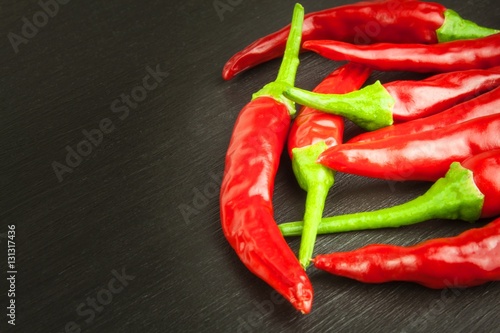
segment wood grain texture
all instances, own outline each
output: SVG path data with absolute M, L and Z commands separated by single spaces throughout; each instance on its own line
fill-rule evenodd
M 466 290 L 435 291 L 411 284 L 364 285 L 311 270 L 311 278 L 316 292 L 313 313 L 303 317 L 274 295 L 271 289 L 244 268 L 225 240 L 220 229 L 217 193 L 223 170 L 224 156 L 236 116 L 253 92 L 275 77 L 280 61 L 270 61 L 225 83 L 221 78 L 221 67 L 232 54 L 256 39 L 289 23 L 294 1 L 240 1 L 219 18 L 212 1 L 191 0 L 182 2 L 113 0 L 103 2 L 73 1 L 59 7 L 58 13 L 15 53 L 7 36 L 11 32 L 21 34 L 23 16 L 30 20 L 41 10 L 38 1 L 3 0 L 0 9 L 1 46 L 0 51 L 0 105 L 2 112 L 0 150 L 1 235 L 7 231 L 7 224 L 17 224 L 17 326 L 5 328 L 6 280 L 0 279 L 1 331 L 26 332 L 65 332 L 65 327 L 80 327 L 82 332 L 323 332 L 499 332 L 497 315 L 500 284 L 494 283 Z M 330 215 L 377 208 L 404 202 L 424 192 L 430 185 L 416 182 L 396 184 L 340 174 L 329 197 L 325 214 Z M 414 227 L 318 237 L 317 252 L 351 249 L 373 242 L 409 244 L 434 237 L 455 235 L 471 226 L 463 222 L 431 221 Z M 280 222 L 299 219 L 303 213 L 304 194 L 295 182 L 288 157 L 283 155 L 275 191 L 276 219 Z M 114 128 L 59 182 L 51 163 L 65 163 L 67 146 L 75 148 L 86 138 L 83 132 L 95 130 L 104 119 L 109 119 Z M 441 3 L 484 25 L 499 28 L 500 8 L 493 0 L 466 1 L 448 0 Z M 303 54 L 296 85 L 310 89 L 337 64 L 311 54 Z M 145 76 L 158 65 L 167 74 L 126 114 L 113 108 L 113 103 L 123 94 L 139 93 Z M 301 2 L 308 12 L 350 2 L 345 0 Z M 416 77 L 405 73 L 374 73 L 370 81 Z M 92 310 L 89 299 L 100 297 L 107 304 Z M 6 259 L 5 240 L 0 238 L 2 271 Z M 351 124 L 347 124 L 347 138 L 360 131 Z M 118 289 L 116 274 L 129 276 Z M 290 245 L 297 251 L 299 239 L 290 239 Z M 188 206 L 193 209 L 187 218 L 181 212 Z

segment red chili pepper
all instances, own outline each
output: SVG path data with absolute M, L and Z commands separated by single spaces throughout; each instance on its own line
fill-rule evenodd
M 285 91 L 285 96 L 298 103 L 326 112 L 344 116 L 360 126 L 368 130 L 373 130 L 389 126 L 395 122 L 402 122 L 416 119 L 443 111 L 461 102 L 500 85 L 500 67 L 495 67 L 487 70 L 472 70 L 451 72 L 435 75 L 421 81 L 409 80 L 394 81 L 383 85 L 378 81 L 359 90 L 345 94 L 323 94 L 311 92 L 297 88 L 291 87 Z
M 453 162 L 445 176 L 436 181 L 426 193 L 412 200 L 402 204 L 374 211 L 356 213 L 323 218 L 317 230 L 319 234 L 345 232 L 351 231 L 384 228 L 392 228 L 410 225 L 432 219 L 457 219 L 474 222 L 481 218 L 486 218 L 500 215 L 500 176 L 500 149 L 484 152 L 467 159 L 461 163 Z M 297 222 L 283 223 L 279 225 L 281 231 L 284 236 L 297 236 L 303 234 L 304 222 Z
M 462 19 L 457 13 L 437 3 L 429 2 L 401 0 L 381 0 L 377 1 L 364 1 L 311 13 L 305 16 L 302 40 L 309 40 L 328 39 L 354 43 L 368 44 L 380 42 L 405 43 L 433 43 L 461 39 L 466 39 L 482 37 L 499 31 L 498 30 L 483 28 L 470 21 Z M 289 25 L 280 30 L 257 40 L 236 54 L 225 64 L 222 75 L 225 80 L 229 80 L 235 75 L 245 70 L 272 59 L 282 57 L 289 29 Z
M 325 201 L 329 190 L 334 182 L 334 172 L 330 169 L 315 163 L 318 156 L 329 147 L 342 143 L 344 124 L 343 118 L 321 112 L 307 107 L 303 107 L 293 123 L 288 138 L 288 149 L 292 162 L 293 169 L 299 184 L 307 193 L 306 204 L 304 216 L 305 226 L 301 241 L 299 253 L 299 260 L 305 269 L 310 263 L 316 237 L 316 230 L 321 219 Z M 313 91 L 325 93 L 346 93 L 360 88 L 372 72 L 367 67 L 352 63 L 349 63 L 331 72 Z
M 411 134 L 434 130 L 446 127 L 484 116 L 500 113 L 500 86 L 492 91 L 486 93 L 475 98 L 462 103 L 440 113 L 424 118 L 415 120 L 405 123 L 389 126 L 375 131 L 363 133 L 352 138 L 347 143 L 365 142 L 374 141 L 396 136 L 405 136 Z
M 453 161 L 462 161 L 469 157 L 488 150 L 500 148 L 500 113 L 474 119 L 447 127 L 435 130 L 411 134 L 403 137 L 398 136 L 370 142 L 363 142 L 341 145 L 330 148 L 319 156 L 318 162 L 337 171 L 370 177 L 396 181 L 411 180 L 435 181 L 444 175 Z
M 319 255 L 313 260 L 315 267 L 336 275 L 346 277 L 367 283 L 380 283 L 392 281 L 401 281 L 414 282 L 435 289 L 476 286 L 487 282 L 500 280 L 500 217 L 483 227 L 471 229 L 455 237 L 432 239 L 410 247 L 378 244 L 369 245 L 356 250 L 323 255 Z
M 293 104 L 282 97 L 282 90 L 289 85 L 293 85 L 299 61 L 298 57 L 303 19 L 303 7 L 297 3 L 294 10 L 293 19 L 284 59 L 276 81 L 267 85 L 253 96 L 253 100 L 242 109 L 235 124 L 226 157 L 225 168 L 220 197 L 220 204 L 222 228 L 225 236 L 247 268 L 274 288 L 304 314 L 310 312 L 313 295 L 312 287 L 308 278 L 292 251 L 280 233 L 273 216 L 272 196 L 275 176 L 290 124 L 290 116 L 295 110 Z
M 441 72 L 459 71 L 473 69 L 485 69 L 500 65 L 500 32 L 491 36 L 470 40 L 460 40 L 431 45 L 419 44 L 401 44 L 381 43 L 369 45 L 357 45 L 341 42 L 326 40 L 307 41 L 303 44 L 303 48 L 317 53 L 329 59 L 338 61 L 347 60 L 363 64 L 375 69 L 383 71 Z

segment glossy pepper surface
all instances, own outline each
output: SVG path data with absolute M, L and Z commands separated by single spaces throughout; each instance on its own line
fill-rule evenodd
M 461 163 L 453 162 L 444 178 L 439 179 L 426 193 L 404 204 L 374 211 L 357 213 L 324 218 L 319 226 L 318 233 L 332 233 L 371 229 L 400 227 L 438 218 L 445 219 L 458 219 L 473 222 L 480 218 L 486 218 L 500 215 L 500 164 L 500 150 L 490 150 L 467 159 Z M 303 227 L 303 222 L 282 223 L 279 228 L 285 236 L 300 235 Z
M 461 162 L 467 158 L 485 151 L 500 148 L 500 113 L 470 120 L 465 122 L 434 130 L 411 134 L 403 137 L 397 136 L 369 142 L 349 143 L 329 148 L 319 156 L 318 162 L 337 171 L 363 176 L 396 181 L 412 180 L 435 181 L 439 178 L 444 176 L 452 162 L 456 161 Z
M 500 32 L 489 36 L 471 40 L 460 40 L 430 45 L 420 44 L 403 44 L 381 43 L 369 45 L 356 45 L 348 43 L 326 40 L 319 40 L 304 42 L 303 47 L 308 50 L 313 51 L 328 59 L 339 61 L 345 60 L 360 63 L 381 71 L 443 72 L 458 71 L 473 69 L 485 69 L 500 65 Z
M 480 27 L 472 22 L 463 19 L 455 12 L 438 3 L 408 0 L 380 0 L 378 1 L 363 1 L 307 14 L 305 18 L 302 38 L 304 41 L 321 39 L 342 41 L 359 44 L 368 44 L 380 42 L 401 43 L 422 43 L 429 44 L 460 39 L 466 39 L 482 37 L 493 33 L 497 30 Z M 222 75 L 225 80 L 229 80 L 235 75 L 247 69 L 272 59 L 282 56 L 290 27 L 286 26 L 278 31 L 257 40 L 243 49 L 228 60 L 223 69 Z
M 293 169 L 299 184 L 307 193 L 304 217 L 305 229 L 302 236 L 299 252 L 299 260 L 305 269 L 309 265 L 315 243 L 317 226 L 321 220 L 325 202 L 328 192 L 334 181 L 334 172 L 330 169 L 316 163 L 319 154 L 329 147 L 342 143 L 344 125 L 344 121 L 341 117 L 324 113 L 307 107 L 303 107 L 293 122 L 288 138 L 288 149 L 292 162 Z M 344 93 L 360 88 L 369 76 L 371 72 L 367 67 L 352 63 L 348 63 L 329 74 L 313 91 L 319 92 Z
M 280 94 L 284 86 L 293 85 L 298 64 L 298 57 L 303 16 L 303 7 L 297 4 L 294 10 L 292 27 L 282 66 L 275 82 L 267 85 L 253 96 L 253 100 L 242 109 L 235 124 L 226 156 L 225 168 L 220 195 L 220 205 L 222 229 L 226 238 L 247 268 L 274 288 L 297 309 L 304 313 L 310 312 L 313 295 L 312 287 L 308 278 L 292 251 L 280 233 L 273 216 L 272 196 L 275 176 L 290 124 L 290 118 L 294 111 L 293 103 L 286 101 Z
M 500 85 L 500 67 L 496 67 L 486 70 L 476 70 L 460 71 L 438 74 L 422 80 L 403 80 L 390 82 L 382 85 L 379 81 L 360 90 L 345 94 L 328 94 L 308 91 L 293 87 L 288 88 L 285 92 L 285 96 L 298 103 L 326 112 L 344 116 L 360 126 L 368 130 L 374 130 L 391 125 L 395 122 L 403 122 L 431 115 L 447 109 L 462 101 L 469 99 Z
M 374 141 L 396 136 L 405 136 L 411 134 L 434 130 L 465 122 L 466 121 L 485 116 L 500 113 L 500 86 L 491 91 L 472 99 L 452 107 L 447 110 L 431 116 L 399 124 L 386 127 L 375 131 L 363 133 L 352 138 L 347 143 L 365 142 Z
M 457 287 L 469 287 L 479 285 L 487 282 L 500 280 L 500 217 L 481 228 L 474 228 L 454 237 L 432 239 L 410 247 L 378 244 L 370 245 L 356 250 L 322 255 L 318 255 L 314 260 L 315 267 L 339 276 L 346 277 L 367 283 L 380 283 L 392 281 L 405 281 L 417 283 L 427 287 L 437 289 Z

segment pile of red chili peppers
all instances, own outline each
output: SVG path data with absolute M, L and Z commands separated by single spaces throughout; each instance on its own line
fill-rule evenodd
M 273 58 L 284 57 L 276 80 L 264 86 L 241 111 L 235 123 L 226 156 L 224 174 L 220 195 L 220 208 L 223 233 L 244 265 L 278 292 L 302 313 L 310 313 L 313 300 L 313 288 L 306 271 L 311 262 L 318 269 L 363 282 L 411 281 L 431 288 L 464 287 L 500 280 L 500 218 L 490 221 L 500 215 L 500 31 L 478 25 L 437 3 L 417 0 L 375 0 L 354 3 L 304 15 L 304 10 L 300 4 L 295 5 L 292 22 L 289 26 L 257 40 L 233 56 L 224 66 L 222 78 L 229 80 L 236 74 Z M 334 183 L 336 171 L 394 181 L 426 181 L 434 183 L 426 193 L 404 204 L 375 211 L 328 217 L 322 217 L 326 199 Z M 437 218 L 473 222 L 480 220 L 490 223 L 453 237 L 428 240 L 409 247 L 375 244 L 351 251 L 315 255 L 314 248 L 317 234 L 323 234 L 405 226 Z M 274 181 L 282 151 L 287 141 L 289 154 L 298 185 L 307 192 L 303 221 L 276 224 L 272 202 Z M 294 87 L 300 51 L 312 50 L 329 59 L 348 62 L 327 75 L 312 92 Z M 422 80 L 402 80 L 363 86 L 374 70 L 431 73 Z M 369 131 L 343 142 L 344 118 Z M 283 236 L 302 236 L 297 258 Z M 379 30 L 376 35 L 359 34 L 375 24 Z M 296 114 L 295 102 L 303 106 Z

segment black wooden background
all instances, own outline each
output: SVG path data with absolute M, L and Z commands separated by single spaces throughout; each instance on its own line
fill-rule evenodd
M 318 332 L 498 332 L 499 283 L 491 283 L 470 289 L 438 291 L 407 283 L 368 285 L 310 270 L 316 294 L 312 314 L 303 316 L 275 295 L 269 287 L 246 270 L 226 242 L 221 232 L 217 197 L 225 153 L 236 116 L 253 93 L 275 77 L 280 60 L 268 62 L 228 82 L 221 80 L 221 67 L 230 56 L 250 42 L 289 23 L 294 1 L 168 1 L 153 0 L 61 1 L 45 10 L 53 15 L 41 15 L 42 5 L 57 2 L 4 0 L 0 4 L 0 113 L 0 192 L 1 332 L 270 332 L 291 331 Z M 326 215 L 374 209 L 405 202 L 424 192 L 430 184 L 416 182 L 394 183 L 339 174 L 327 203 Z M 375 242 L 410 244 L 435 237 L 455 235 L 472 226 L 461 221 L 431 221 L 402 229 L 359 232 L 318 237 L 317 253 L 351 249 Z M 296 184 L 287 155 L 283 155 L 275 190 L 275 210 L 278 223 L 302 218 L 304 193 Z M 500 12 L 497 1 L 479 0 L 469 1 L 443 0 L 444 5 L 483 25 L 499 28 Z M 16 326 L 7 324 L 7 225 L 16 225 Z M 338 64 L 312 54 L 303 54 L 296 85 L 311 89 Z M 302 1 L 307 13 L 350 2 L 345 0 Z M 369 82 L 422 77 L 405 73 L 376 73 Z M 346 139 L 360 131 L 351 124 L 347 124 Z M 289 239 L 293 250 L 298 250 L 298 239 Z M 214 5 L 226 5 L 226 11 L 218 13 Z M 75 149 L 87 156 L 73 156 Z M 30 26 L 35 20 L 40 27 Z

